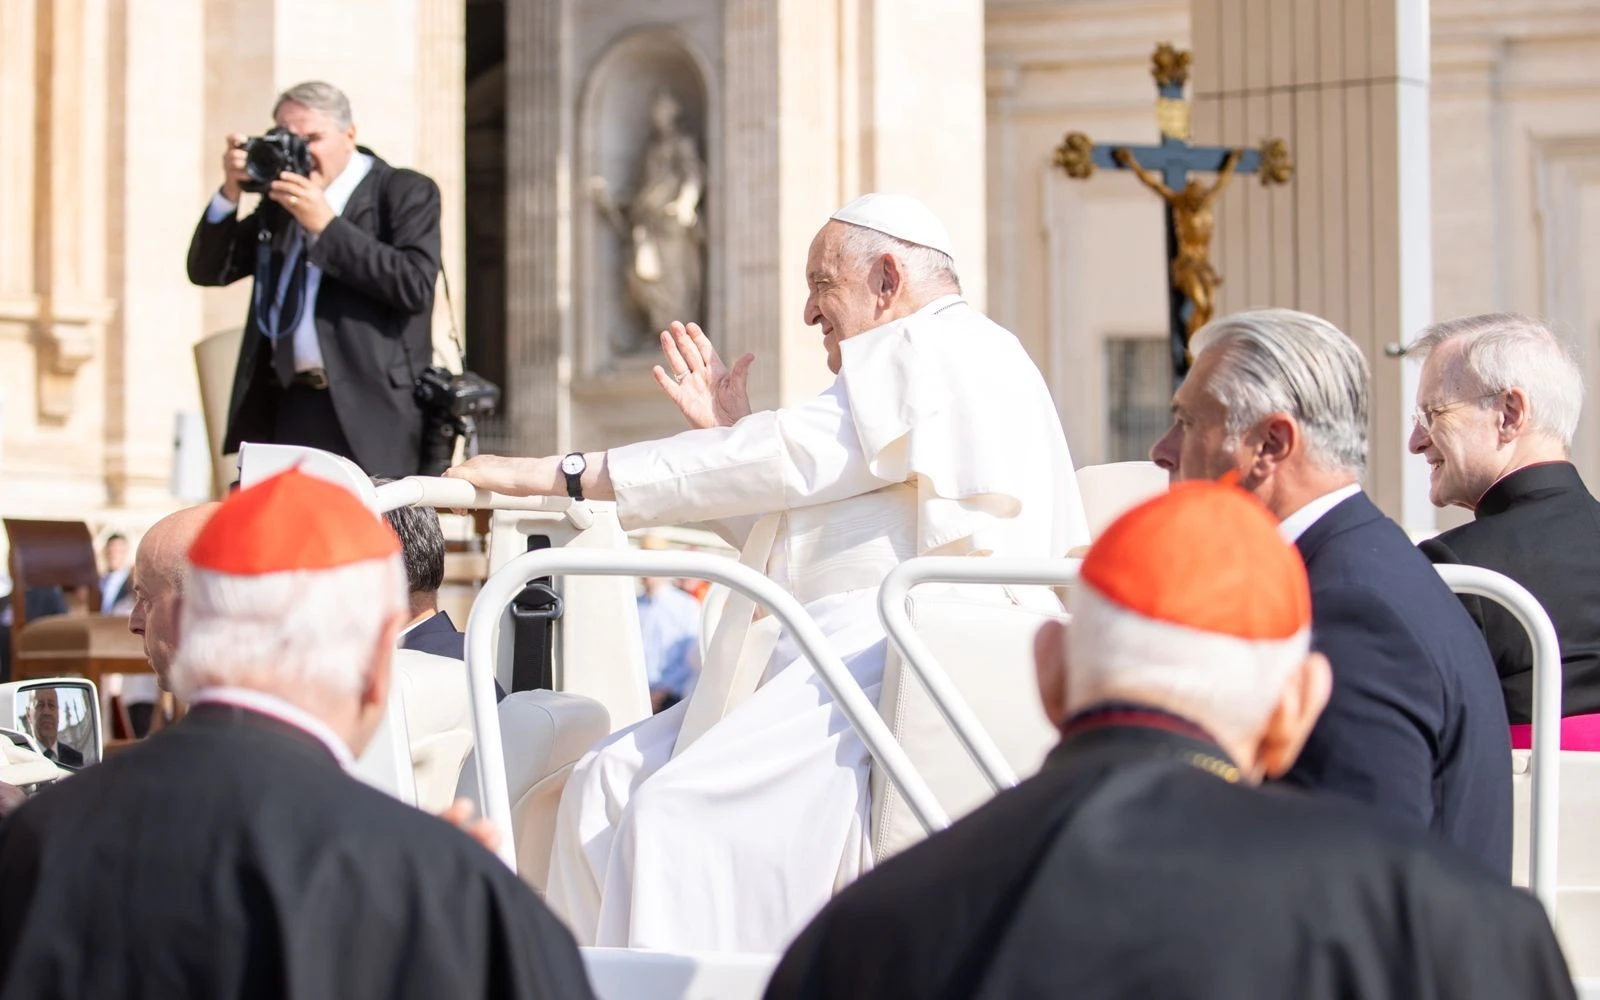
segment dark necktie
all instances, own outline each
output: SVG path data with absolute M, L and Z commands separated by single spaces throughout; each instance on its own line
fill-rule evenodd
M 53 748 L 48 748 L 43 751 L 43 755 L 48 759 L 52 761 L 56 761 L 58 760 L 56 752 Z

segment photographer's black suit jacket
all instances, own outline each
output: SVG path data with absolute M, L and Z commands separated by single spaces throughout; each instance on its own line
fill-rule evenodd
M 1306 529 L 1297 542 L 1311 585 L 1313 647 L 1328 657 L 1334 678 L 1331 699 L 1286 781 L 1308 788 L 1342 794 L 1437 833 L 1482 860 L 1493 873 L 1509 880 L 1511 870 L 1512 812 L 1509 732 L 1497 677 L 1481 633 L 1449 589 L 1399 526 L 1389 519 L 1361 492 L 1344 500 Z
M 1460 563 L 1484 567 L 1506 575 L 1526 587 L 1548 612 L 1560 640 L 1564 680 L 1563 716 L 1600 713 L 1600 506 L 1570 462 L 1552 462 L 1525 467 L 1502 478 L 1483 495 L 1475 509 L 1475 520 L 1421 543 L 1421 551 L 1434 563 Z M 1500 604 L 1467 596 L 1462 602 L 1485 633 L 1501 682 L 1511 724 L 1531 723 L 1532 691 L 1532 651 L 1526 632 Z
M 423 417 L 413 398 L 413 383 L 432 357 L 431 323 L 435 285 L 440 267 L 440 195 L 436 183 L 420 173 L 392 167 L 363 148 L 375 160 L 344 208 L 313 244 L 306 259 L 324 272 L 316 300 L 316 324 L 334 409 L 358 464 L 367 474 L 400 478 L 418 473 Z M 187 264 L 189 279 L 199 286 L 224 286 L 255 274 L 258 235 L 265 219 L 272 234 L 272 286 L 261 295 L 265 309 L 277 287 L 293 222 L 277 204 L 265 199 L 246 219 L 230 216 L 213 225 L 202 217 L 191 242 Z M 252 300 L 233 385 L 223 452 L 234 452 L 242 441 L 272 442 L 280 391 L 274 367 L 272 343 L 258 331 Z

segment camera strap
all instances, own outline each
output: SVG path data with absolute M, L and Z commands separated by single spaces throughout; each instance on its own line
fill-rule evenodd
M 291 340 L 303 316 L 305 303 L 307 253 L 303 234 L 298 234 L 298 253 L 294 235 L 285 249 L 284 265 L 294 267 L 286 285 L 281 274 L 274 274 L 272 266 L 274 231 L 264 222 L 258 232 L 254 280 L 252 293 L 254 321 L 257 331 L 276 344 L 286 338 Z M 273 305 L 279 307 L 276 322 L 269 322 Z M 277 302 L 280 285 L 283 291 L 283 302 Z M 285 323 L 285 307 L 291 307 Z M 269 288 L 272 296 L 269 301 L 266 296 Z M 291 252 L 295 259 L 289 259 Z

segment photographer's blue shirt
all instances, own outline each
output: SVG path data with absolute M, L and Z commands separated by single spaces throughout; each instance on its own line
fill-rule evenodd
M 322 273 L 314 263 L 306 266 L 306 286 L 304 292 L 304 308 L 292 336 L 296 372 L 324 367 L 315 325 L 316 300 Z M 341 215 L 355 189 L 373 167 L 374 159 L 368 154 L 357 152 L 339 175 L 325 188 L 325 197 L 335 216 Z M 297 225 L 286 253 L 277 288 L 266 318 L 266 328 L 275 339 L 278 335 L 279 312 L 300 254 L 304 248 L 307 234 Z M 218 223 L 237 211 L 237 203 L 226 199 L 219 190 L 213 197 L 206 213 L 206 221 L 211 224 Z

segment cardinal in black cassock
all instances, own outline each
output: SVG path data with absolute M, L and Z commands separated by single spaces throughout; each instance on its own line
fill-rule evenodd
M 1544 910 L 1534 898 L 1494 879 L 1473 859 L 1422 833 L 1391 827 L 1356 804 L 1254 783 L 1287 770 L 1326 701 L 1331 681 L 1325 660 L 1309 651 L 1310 602 L 1304 567 L 1258 502 L 1233 487 L 1195 482 L 1125 514 L 1090 551 L 1073 594 L 1071 632 L 1048 626 L 1036 644 L 1042 696 L 1064 738 L 1036 775 L 925 842 L 890 860 L 836 897 L 789 948 L 768 988 L 767 999 L 860 997 L 1220 1000 L 1498 1000 L 1573 997 L 1573 983 Z
M 361 784 L 342 769 L 372 736 L 387 700 L 389 654 L 406 605 L 398 542 L 383 523 L 340 488 L 291 471 L 234 495 L 218 509 L 194 543 L 173 682 L 194 707 L 182 721 L 139 746 L 44 790 L 0 823 L 0 1000 L 311 998 L 587 998 L 592 996 L 573 937 L 499 859 L 456 828 Z

